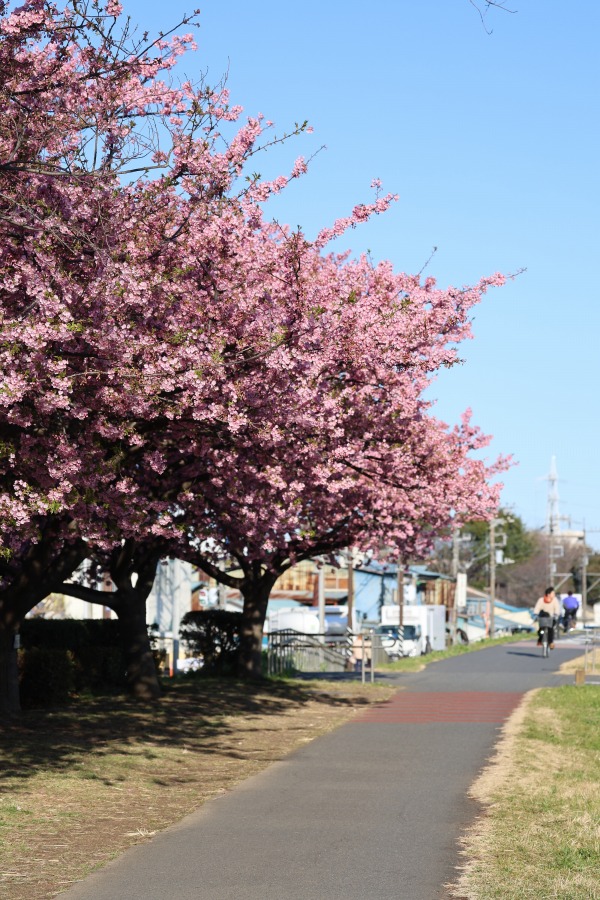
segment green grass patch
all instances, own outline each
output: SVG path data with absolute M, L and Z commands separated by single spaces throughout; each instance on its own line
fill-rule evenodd
M 532 703 L 532 711 L 547 709 L 551 709 L 555 715 L 549 717 L 533 716 L 528 720 L 525 735 L 529 739 L 541 741 L 564 747 L 566 752 L 577 749 L 600 752 L 600 691 L 593 685 L 583 688 L 570 685 L 557 689 L 545 689 L 538 694 Z
M 475 793 L 487 806 L 486 814 L 466 840 L 466 851 L 471 860 L 457 890 L 457 896 L 479 900 L 510 900 L 515 897 L 552 900 L 600 900 L 600 690 L 594 686 L 565 686 L 536 692 L 515 734 L 508 737 L 499 759 L 475 786 Z
M 460 643 L 442 651 L 434 651 L 424 656 L 412 657 L 406 657 L 388 664 L 376 667 L 387 671 L 414 672 L 419 670 L 430 663 L 462 655 L 468 653 L 507 643 L 512 643 L 533 638 L 533 634 L 518 634 L 483 640 L 464 645 Z

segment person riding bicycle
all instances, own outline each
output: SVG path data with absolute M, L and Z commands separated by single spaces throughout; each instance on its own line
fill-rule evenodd
M 571 591 L 563 600 L 564 616 L 564 626 L 566 632 L 570 627 L 574 627 L 579 607 L 579 602 L 578 600 Z
M 554 649 L 554 626 L 560 615 L 560 605 L 553 587 L 548 587 L 545 591 L 543 596 L 538 599 L 533 609 L 533 614 L 538 616 L 538 646 L 542 645 L 542 633 L 541 629 L 543 621 L 543 627 L 548 627 L 548 637 L 550 649 Z

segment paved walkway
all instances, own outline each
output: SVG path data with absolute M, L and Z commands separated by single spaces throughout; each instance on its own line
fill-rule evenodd
M 386 703 L 366 711 L 337 730 L 322 737 L 234 789 L 144 845 L 140 845 L 61 896 L 65 900 L 297 900 L 432 900 L 448 896 L 443 885 L 452 879 L 458 859 L 458 839 L 479 809 L 468 797 L 468 788 L 491 754 L 503 722 L 530 688 L 573 681 L 555 674 L 559 664 L 583 652 L 574 641 L 563 640 L 546 661 L 532 641 L 503 645 L 439 662 L 414 675 L 386 676 L 404 689 Z

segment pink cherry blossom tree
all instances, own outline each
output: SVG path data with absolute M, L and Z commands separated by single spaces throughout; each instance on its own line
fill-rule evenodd
M 440 291 L 432 280 L 394 273 L 389 264 L 322 254 L 322 242 L 360 220 L 366 212 L 362 209 L 323 232 L 314 244 L 267 224 L 245 235 L 238 254 L 242 261 L 223 296 L 236 296 L 228 311 L 228 346 L 239 348 L 228 360 L 220 392 L 229 423 L 227 431 L 207 436 L 198 425 L 194 405 L 180 410 L 164 428 L 145 434 L 144 463 L 133 470 L 131 489 L 141 511 L 128 538 L 137 552 L 185 556 L 244 595 L 243 649 L 240 675 L 255 677 L 259 672 L 261 636 L 269 593 L 277 576 L 299 559 L 330 554 L 354 543 L 379 550 L 386 545 L 404 558 L 423 552 L 450 523 L 493 514 L 500 489 L 488 481 L 507 464 L 502 459 L 491 466 L 469 456 L 488 442 L 465 416 L 461 425 L 451 430 L 433 417 L 423 395 L 435 371 L 456 361 L 456 343 L 470 336 L 470 313 L 488 287 L 504 280 L 497 275 L 469 289 Z M 253 309 L 253 326 L 259 310 L 269 317 L 268 341 L 261 330 L 241 365 L 240 340 L 250 347 L 247 321 L 237 333 L 235 318 L 246 303 Z M 147 593 L 127 584 L 127 608 L 143 610 Z M 242 577 L 227 575 L 219 565 L 225 558 L 237 561 Z M 63 590 L 95 600 L 90 588 L 64 586 Z
M 178 510 L 187 526 L 188 548 L 180 551 L 221 582 L 240 590 L 244 598 L 240 676 L 259 677 L 262 633 L 269 594 L 277 577 L 296 561 L 321 555 L 328 557 L 347 546 L 360 545 L 363 549 L 388 547 L 404 559 L 423 553 L 449 524 L 494 514 L 501 486 L 489 483 L 509 462 L 501 459 L 490 465 L 471 455 L 489 442 L 470 422 L 468 412 L 459 427 L 449 428 L 434 418 L 423 393 L 437 369 L 455 363 L 457 342 L 470 336 L 469 313 L 489 285 L 504 281 L 497 275 L 470 289 L 439 291 L 433 282 L 394 273 L 387 262 L 373 267 L 365 257 L 357 261 L 320 253 L 321 239 L 313 245 L 296 240 L 293 262 L 296 310 L 303 305 L 308 327 L 297 327 L 295 339 L 269 356 L 266 375 L 240 416 L 246 436 L 234 448 L 210 448 L 202 464 L 209 476 L 178 496 Z M 233 559 L 242 575 L 225 574 L 220 562 Z M 349 223 L 323 233 L 326 239 Z
M 240 111 L 227 105 L 227 95 L 187 83 L 175 90 L 162 81 L 192 37 L 141 43 L 130 40 L 128 26 L 117 34 L 113 17 L 120 7 L 74 4 L 62 12 L 41 0 L 30 0 L 11 14 L 0 4 L 0 61 L 2 113 L 0 120 L 0 270 L 3 280 L 0 358 L 3 374 L 2 408 L 7 412 L 1 452 L 3 493 L 0 497 L 0 532 L 6 552 L 18 524 L 18 541 L 37 516 L 74 507 L 73 480 L 78 472 L 97 472 L 109 442 L 126 429 L 118 414 L 126 405 L 122 391 L 137 398 L 128 411 L 130 419 L 147 420 L 169 417 L 167 395 L 173 392 L 173 379 L 185 374 L 187 392 L 212 391 L 211 374 L 219 370 L 221 334 L 213 269 L 233 255 L 227 240 L 245 214 L 240 201 L 253 190 L 265 196 L 282 186 L 241 182 L 244 163 L 256 150 L 266 127 L 259 119 L 250 120 L 227 142 L 219 132 L 219 123 L 235 121 Z M 95 433 L 85 453 L 64 436 L 65 422 L 80 429 L 93 421 Z M 125 440 L 137 448 L 144 441 L 136 434 Z
M 226 92 L 162 81 L 192 37 L 136 42 L 126 27 L 118 31 L 119 6 L 71 3 L 63 12 L 43 0 L 28 0 L 17 12 L 0 5 L 0 361 L 4 383 L 0 399 L 0 535 L 4 564 L 0 568 L 0 696 L 10 708 L 9 669 L 14 666 L 13 635 L 29 604 L 37 603 L 27 560 L 44 559 L 40 590 L 55 590 L 86 553 L 105 560 L 116 584 L 115 607 L 138 654 L 138 685 L 143 682 L 143 605 L 156 560 L 168 551 L 199 560 L 210 572 L 225 554 L 239 561 L 245 604 L 241 673 L 255 676 L 266 603 L 274 578 L 295 560 L 358 543 L 364 546 L 394 545 L 404 556 L 423 548 L 450 520 L 492 513 L 498 492 L 487 481 L 498 470 L 470 457 L 485 441 L 467 420 L 454 430 L 434 420 L 423 394 L 435 372 L 456 362 L 456 344 L 469 336 L 471 308 L 498 276 L 467 289 L 438 290 L 432 280 L 395 273 L 390 265 L 325 251 L 330 241 L 388 207 L 393 198 L 379 196 L 322 231 L 314 241 L 264 219 L 263 203 L 306 170 L 302 159 L 272 183 L 245 174 L 245 166 L 257 150 L 275 140 L 261 117 L 239 124 L 240 110 L 229 106 Z
M 359 543 L 365 548 L 391 546 L 404 557 L 421 552 L 452 522 L 493 514 L 499 490 L 488 481 L 507 464 L 503 459 L 489 466 L 470 455 L 488 442 L 465 418 L 459 427 L 451 429 L 434 419 L 423 394 L 436 371 L 457 362 L 457 344 L 470 336 L 470 312 L 490 285 L 503 283 L 501 275 L 484 280 L 473 288 L 438 290 L 433 280 L 394 273 L 388 262 L 374 266 L 365 258 L 351 261 L 346 255 L 322 255 L 327 241 L 381 208 L 376 204 L 360 208 L 321 233 L 315 243 L 265 224 L 251 236 L 240 273 L 238 306 L 249 300 L 256 284 L 271 319 L 269 353 L 254 353 L 249 379 L 237 356 L 222 387 L 235 440 L 205 441 L 190 424 L 190 414 L 173 422 L 173 429 L 159 435 L 151 457 L 160 463 L 159 479 L 151 465 L 138 470 L 137 488 L 143 496 L 177 498 L 158 522 L 149 522 L 137 532 L 176 538 L 171 552 L 192 559 L 225 583 L 242 591 L 245 601 L 241 674 L 258 675 L 261 635 L 268 596 L 275 579 L 294 561 Z M 218 562 L 234 558 L 243 574 L 238 578 L 223 573 Z
M 128 25 L 118 27 L 119 5 L 73 2 L 63 10 L 43 0 L 28 0 L 15 11 L 0 2 L 0 365 L 3 374 L 0 395 L 0 697 L 7 698 L 7 672 L 14 672 L 14 633 L 27 608 L 68 574 L 65 562 L 56 578 L 48 554 L 77 563 L 82 540 L 108 554 L 150 514 L 155 525 L 167 513 L 173 498 L 164 495 L 148 509 L 130 473 L 145 464 L 160 473 L 160 450 L 147 445 L 147 436 L 186 414 L 193 415 L 198 435 L 210 441 L 231 429 L 226 399 L 220 400 L 229 367 L 237 356 L 247 366 L 254 340 L 260 340 L 259 354 L 268 351 L 273 329 L 266 315 L 254 315 L 249 303 L 233 317 L 234 300 L 220 302 L 241 264 L 234 257 L 256 193 L 263 198 L 281 189 L 287 178 L 269 186 L 243 174 L 245 164 L 259 148 L 278 140 L 260 117 L 235 126 L 241 110 L 229 106 L 227 93 L 188 83 L 175 87 L 165 81 L 180 53 L 193 45 L 192 36 L 136 40 Z M 43 553 L 47 578 L 31 583 L 29 560 Z M 225 127 L 237 128 L 227 140 Z

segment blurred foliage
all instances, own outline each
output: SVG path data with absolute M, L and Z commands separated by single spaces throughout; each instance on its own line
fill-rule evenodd
M 496 548 L 500 553 L 496 568 L 496 580 L 501 582 L 506 566 L 520 565 L 530 559 L 536 551 L 536 541 L 534 536 L 525 526 L 521 518 L 514 513 L 501 509 L 496 517 L 503 521 L 496 526 L 495 533 Z M 469 582 L 473 587 L 484 590 L 489 584 L 489 543 L 490 527 L 488 522 L 476 521 L 467 524 L 460 533 L 464 536 L 472 536 L 464 554 L 466 558 L 465 565 Z

